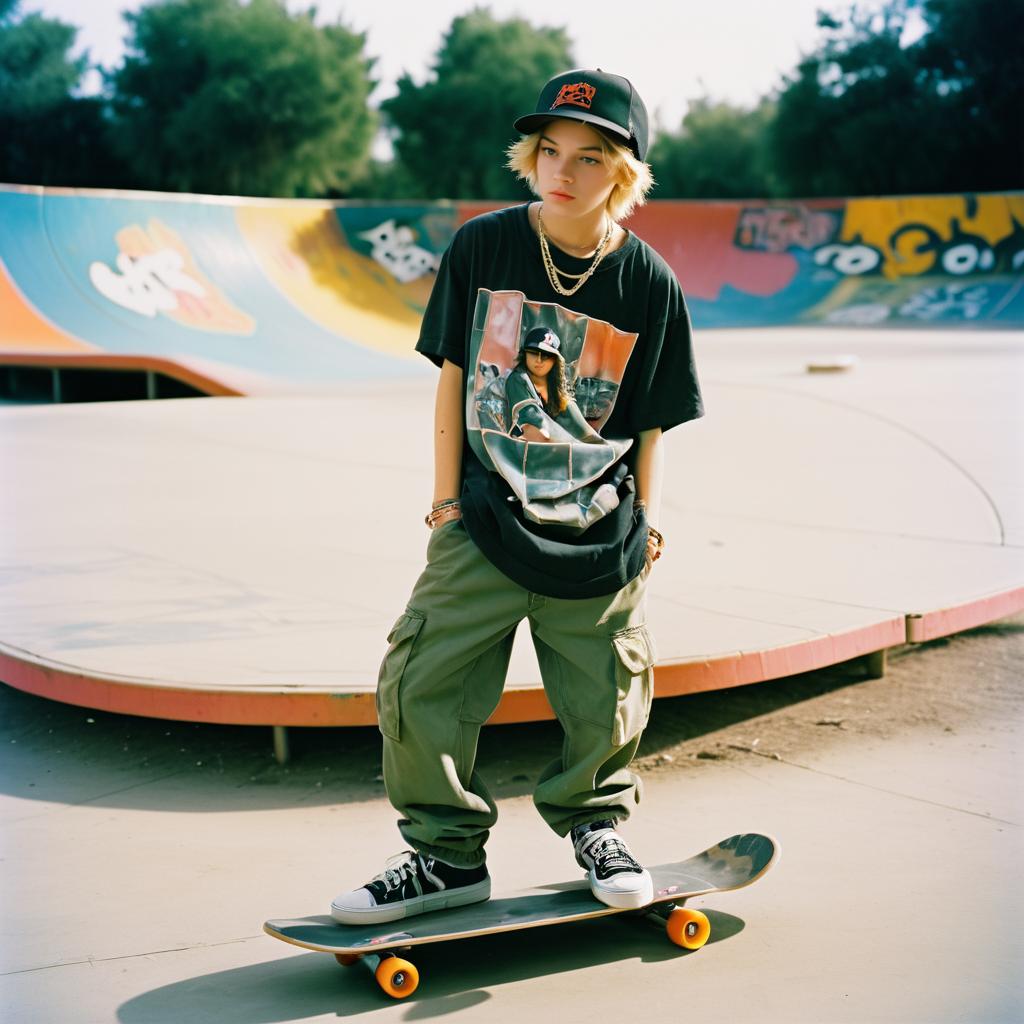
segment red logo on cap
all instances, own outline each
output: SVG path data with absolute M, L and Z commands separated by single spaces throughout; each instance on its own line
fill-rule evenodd
M 569 104 L 589 109 L 596 92 L 596 87 L 585 82 L 576 83 L 563 85 L 550 110 L 562 105 Z

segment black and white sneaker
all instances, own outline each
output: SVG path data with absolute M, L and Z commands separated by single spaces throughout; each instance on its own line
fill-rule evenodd
M 575 827 L 570 833 L 574 846 L 577 863 L 587 871 L 592 892 L 597 899 L 609 906 L 622 909 L 632 909 L 646 906 L 653 901 L 653 883 L 650 873 L 637 862 L 622 838 L 615 830 L 615 821 L 604 820 Z
M 341 924 L 383 923 L 426 912 L 460 906 L 486 900 L 490 897 L 490 878 L 485 865 L 469 869 L 461 869 L 411 851 L 405 852 L 389 860 L 385 870 L 361 888 L 343 893 L 332 901 L 331 916 Z

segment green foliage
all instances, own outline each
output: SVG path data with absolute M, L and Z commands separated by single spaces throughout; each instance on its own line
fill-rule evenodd
M 127 16 L 131 48 L 121 67 L 106 75 L 106 93 L 95 98 L 77 95 L 88 58 L 71 56 L 77 29 L 39 14 L 22 14 L 18 0 L 0 0 L 0 180 L 42 184 L 91 185 L 273 195 L 356 195 L 375 198 L 523 198 L 527 192 L 504 166 L 504 149 L 517 137 L 511 121 L 533 106 L 541 82 L 574 64 L 565 28 L 538 28 L 521 19 L 498 20 L 485 8 L 454 19 L 439 48 L 429 80 L 419 86 L 406 75 L 382 109 L 393 134 L 396 159 L 371 162 L 368 151 L 376 120 L 366 101 L 373 85 L 364 37 L 339 24 L 317 27 L 313 10 L 290 14 L 283 0 L 157 0 Z M 889 0 L 819 15 L 820 43 L 784 81 L 776 96 L 749 110 L 705 98 L 693 103 L 677 132 L 660 134 L 651 150 L 657 198 L 847 195 L 1014 189 L 1024 185 L 1024 54 L 1024 0 Z M 904 46 L 910 12 L 918 11 L 928 28 L 919 40 Z
M 930 30 L 913 45 L 900 45 L 912 0 L 891 0 L 878 12 L 854 6 L 844 18 L 826 14 L 818 19 L 825 37 L 817 52 L 806 58 L 786 82 L 778 99 L 778 112 L 770 134 L 770 146 L 777 171 L 788 193 L 811 196 L 984 190 L 1020 187 L 1024 153 L 1019 123 L 1024 75 L 1019 49 L 1024 33 L 1023 0 L 924 0 L 923 11 Z
M 351 198 L 381 200 L 402 200 L 421 197 L 422 190 L 418 182 L 413 179 L 402 163 L 395 159 L 384 160 L 372 159 L 362 176 L 344 193 L 344 198 Z
M 68 55 L 77 34 L 77 29 L 59 21 L 45 18 L 39 14 L 31 14 L 18 21 L 16 3 L 7 3 L 0 11 L 0 114 L 6 118 L 31 118 L 42 116 L 63 102 L 79 81 L 87 66 L 87 58 L 73 59 Z
M 364 170 L 375 123 L 367 105 L 371 63 L 363 54 L 365 39 L 339 24 L 317 28 L 312 10 L 291 15 L 280 0 L 164 0 L 125 15 L 131 31 L 129 56 L 109 77 L 118 151 L 134 168 L 143 187 L 232 194 L 286 196 L 320 194 L 329 189 L 343 189 Z
M 88 64 L 87 56 L 72 58 L 69 54 L 78 31 L 72 26 L 33 13 L 21 18 L 16 0 L 0 0 L 0 140 L 0 180 L 30 184 L 59 185 L 114 185 L 127 183 L 112 173 L 102 101 L 73 95 Z
M 773 105 L 765 100 L 754 110 L 746 110 L 727 103 L 717 103 L 706 97 L 690 104 L 678 133 L 659 133 L 651 148 L 649 159 L 657 184 L 651 198 L 729 198 L 762 197 L 774 194 L 776 187 L 767 158 L 766 138 L 774 113 Z
M 945 187 L 954 190 L 989 190 L 1024 187 L 1024 23 L 1024 0 L 923 0 L 923 15 L 930 28 L 917 47 L 919 64 L 938 99 L 939 114 L 949 137 Z
M 464 198 L 497 199 L 525 196 L 524 189 L 504 166 L 506 146 L 519 137 L 511 125 L 516 117 L 533 109 L 542 83 L 555 74 L 573 66 L 568 36 L 563 28 L 536 28 L 523 19 L 496 20 L 487 9 L 477 9 L 454 20 L 440 47 L 430 80 L 419 86 L 407 75 L 398 82 L 398 94 L 382 104 L 382 110 L 397 133 L 394 149 L 408 179 L 418 184 L 418 198 Z

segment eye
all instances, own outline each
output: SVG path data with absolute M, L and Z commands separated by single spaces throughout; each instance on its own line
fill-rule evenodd
M 597 165 L 600 161 L 595 158 L 584 156 L 580 158 L 583 163 L 590 165 Z
M 541 151 L 544 155 L 549 156 L 555 155 L 556 151 L 553 147 L 547 146 L 542 146 Z

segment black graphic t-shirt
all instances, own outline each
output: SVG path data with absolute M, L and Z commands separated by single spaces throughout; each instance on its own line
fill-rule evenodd
M 525 204 L 475 217 L 459 228 L 442 260 L 415 347 L 440 367 L 445 359 L 463 368 L 466 392 L 462 500 L 463 523 L 470 537 L 502 572 L 530 591 L 559 598 L 582 598 L 614 593 L 642 571 L 646 546 L 646 520 L 634 505 L 633 463 L 640 431 L 660 427 L 663 431 L 704 414 L 694 362 L 689 319 L 681 289 L 671 269 L 653 249 L 630 232 L 623 246 L 603 259 L 593 277 L 572 297 L 558 295 L 549 283 Z M 542 395 L 526 369 L 521 342 L 539 326 L 559 353 Z M 558 251 L 559 268 L 581 274 L 591 264 Z

